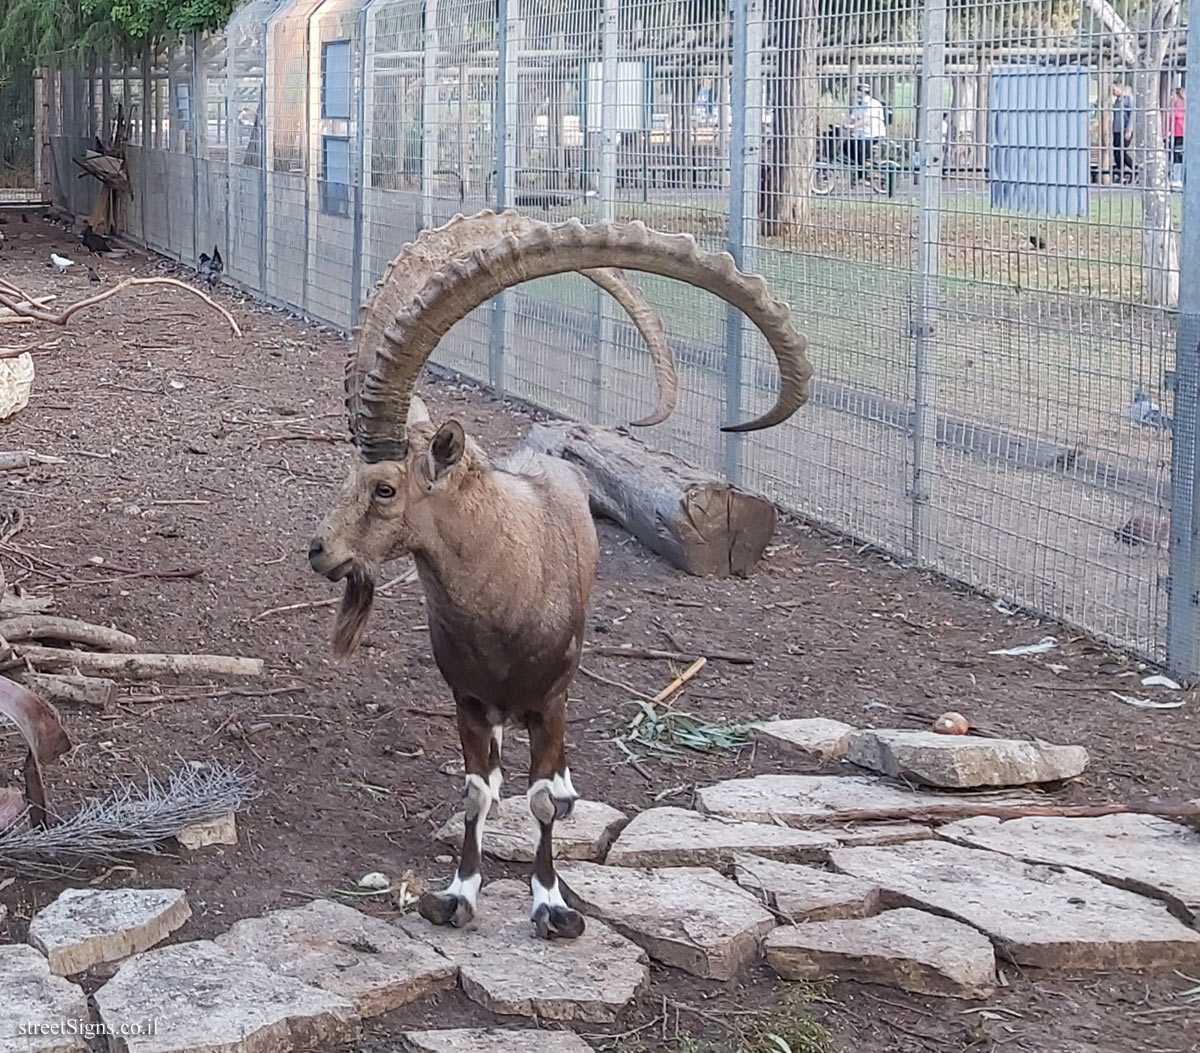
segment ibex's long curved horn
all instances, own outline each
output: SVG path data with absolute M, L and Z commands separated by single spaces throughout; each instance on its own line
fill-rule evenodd
M 376 353 L 384 339 L 385 331 L 398 312 L 410 306 L 432 276 L 452 259 L 464 257 L 480 248 L 490 246 L 509 234 L 526 234 L 539 222 L 511 211 L 498 214 L 488 211 L 469 217 L 457 216 L 441 227 L 424 231 L 391 262 L 362 311 L 346 373 L 346 394 L 352 432 L 357 437 L 354 422 L 361 408 L 358 398 L 365 375 L 374 365 Z M 642 335 L 652 356 L 659 390 L 658 405 L 648 417 L 632 423 L 636 426 L 650 426 L 666 420 L 675 408 L 678 390 L 677 370 L 661 322 L 641 292 L 619 272 L 604 268 L 584 270 L 583 274 L 620 303 Z M 402 407 L 397 420 L 404 422 L 405 412 Z
M 464 256 L 449 224 L 413 242 L 390 268 L 384 283 L 395 282 L 407 255 L 424 260 L 429 280 L 413 296 L 393 296 L 383 283 L 362 322 L 358 347 L 347 382 L 352 431 L 361 455 L 368 461 L 397 459 L 405 455 L 404 422 L 415 379 L 440 339 L 457 321 L 501 291 L 519 283 L 559 273 L 612 267 L 643 271 L 681 280 L 713 293 L 742 311 L 763 333 L 776 355 L 782 379 L 776 406 L 757 419 L 722 429 L 740 432 L 767 428 L 783 422 L 807 401 L 812 368 L 805 355 L 806 339 L 791 326 L 788 307 L 770 296 L 761 277 L 742 274 L 727 253 L 703 253 L 689 234 L 671 235 L 650 231 L 642 223 L 585 225 L 576 219 L 554 225 L 528 220 L 522 233 L 504 232 L 504 217 L 484 212 L 473 219 L 482 223 L 495 223 L 496 241 L 476 245 Z M 394 317 L 384 322 L 390 306 L 396 307 Z

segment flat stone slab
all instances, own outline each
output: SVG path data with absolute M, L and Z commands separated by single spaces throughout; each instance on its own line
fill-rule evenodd
M 991 941 L 980 932 L 957 921 L 913 909 L 896 909 L 868 918 L 807 923 L 776 929 L 763 943 L 767 961 L 785 980 L 811 980 L 833 972 L 841 979 L 885 984 L 918 993 L 966 998 L 986 997 L 995 987 L 995 957 Z
M 296 1049 L 330 1049 L 357 1039 L 360 1022 L 352 1004 L 340 996 L 271 971 L 219 948 L 212 941 L 195 941 L 156 949 L 127 960 L 94 997 L 103 1023 L 115 1035 L 110 1040 L 111 1053 L 288 1053 Z M 145 1030 L 145 1021 L 156 1021 L 155 1033 L 121 1037 L 122 1032 L 139 1025 Z
M 955 789 L 1015 786 L 1064 780 L 1078 776 L 1086 769 L 1089 759 L 1085 747 L 1018 740 L 995 739 L 963 735 L 945 735 L 930 731 L 881 729 L 859 731 L 850 737 L 847 758 L 853 764 L 891 776 L 912 779 L 926 785 Z
M 569 890 L 568 902 L 591 917 L 599 918 L 646 950 L 653 959 L 703 978 L 730 980 L 746 963 L 758 957 L 761 938 L 777 925 L 775 919 L 754 896 L 709 867 L 673 867 L 657 869 L 639 869 L 582 863 L 565 863 L 557 869 Z
M 271 912 L 263 916 L 240 921 L 213 941 L 223 950 L 273 971 L 333 992 L 353 1004 L 358 1015 L 366 1019 L 414 1001 L 431 991 L 456 985 L 458 968 L 430 946 L 389 923 L 364 914 L 347 905 L 317 899 L 302 907 Z
M 740 886 L 754 894 L 765 906 L 783 916 L 792 923 L 860 918 L 876 913 L 879 909 L 881 891 L 877 884 L 837 873 L 799 864 L 784 863 L 751 855 L 737 855 L 734 860 L 734 876 Z
M 824 859 L 839 843 L 831 833 L 789 829 L 775 824 L 731 821 L 676 807 L 660 807 L 642 812 L 627 825 L 609 851 L 606 860 L 609 865 L 631 867 L 678 866 L 726 866 L 742 851 L 774 858 L 797 860 Z
M 86 1023 L 90 1018 L 87 997 L 80 987 L 52 973 L 45 957 L 34 948 L 23 944 L 0 945 L 0 1049 L 8 1053 L 76 1053 L 89 1050 L 78 1026 L 72 1027 L 70 1022 Z M 31 1025 L 38 1025 L 38 1034 L 23 1034 Z
M 823 762 L 842 757 L 846 754 L 849 738 L 857 729 L 853 726 L 840 721 L 823 718 L 808 718 L 804 719 L 787 719 L 756 723 L 753 727 L 757 736 L 802 752 Z
M 153 947 L 184 924 L 192 916 L 185 893 L 177 889 L 89 889 L 65 889 L 55 900 L 37 913 L 31 922 L 28 934 L 29 943 L 46 955 L 52 972 L 63 977 L 80 973 L 100 963 L 117 961 Z
M 761 775 L 721 782 L 697 791 L 697 806 L 700 811 L 713 816 L 763 823 L 782 822 L 798 829 L 840 822 L 846 813 L 855 813 L 857 822 L 866 823 L 895 818 L 898 811 L 945 808 L 960 805 L 961 801 L 950 795 L 907 790 L 867 776 L 804 775 Z M 971 798 L 973 803 L 1018 804 L 1029 799 L 1011 795 L 978 795 Z M 838 837 L 850 832 L 838 829 Z
M 556 858 L 597 861 L 602 859 L 627 819 L 624 813 L 602 802 L 581 800 L 576 802 L 573 814 L 569 819 L 556 821 L 554 827 L 554 854 Z M 486 854 L 499 859 L 516 862 L 531 862 L 534 857 L 533 823 L 525 796 L 503 798 L 498 808 L 493 809 L 486 822 L 483 847 Z M 463 842 L 464 814 L 456 813 L 434 836 L 460 850 Z
M 181 846 L 190 850 L 194 850 L 213 845 L 236 845 L 238 842 L 236 818 L 233 812 L 209 821 L 191 824 L 180 829 L 175 836 Z
M 475 1029 L 405 1032 L 401 1037 L 403 1053 L 592 1053 L 592 1047 L 570 1031 Z
M 837 870 L 878 884 L 884 891 L 885 904 L 925 906 L 972 925 L 991 937 L 1000 956 L 1022 965 L 1078 970 L 1142 969 L 1200 963 L 1200 933 L 1173 917 L 1164 904 L 1106 884 L 1093 877 L 1070 869 L 1029 864 L 1003 854 L 931 840 L 886 847 L 849 848 L 835 851 L 830 858 Z
M 989 817 L 979 817 L 948 824 L 939 829 L 939 835 L 954 842 L 999 852 L 1031 862 L 1069 866 L 1132 890 L 1167 901 L 1177 913 L 1190 919 L 1194 927 L 1200 919 L 1200 835 L 1185 826 L 1160 817 L 1131 814 L 1122 814 L 1091 818 L 1033 817 L 1004 821 Z
M 561 1021 L 612 1022 L 645 987 L 649 978 L 648 960 L 642 949 L 597 919 L 588 919 L 585 933 L 576 940 L 542 940 L 537 937 L 529 918 L 532 904 L 529 888 L 521 882 L 502 880 L 486 885 L 480 894 L 476 919 L 464 929 L 435 926 L 416 915 L 405 916 L 395 923 L 407 933 L 428 942 L 459 967 L 461 985 L 467 996 L 493 1013 Z

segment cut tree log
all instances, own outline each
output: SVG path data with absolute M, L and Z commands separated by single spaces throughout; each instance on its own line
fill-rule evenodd
M 23 469 L 37 465 L 66 463 L 64 458 L 38 454 L 34 451 L 22 450 L 15 451 L 0 451 L 0 471 L 9 471 Z
M 85 675 L 128 677 L 134 679 L 151 679 L 163 675 L 211 675 L 260 676 L 264 665 L 262 659 L 199 654 L 106 654 L 25 644 L 13 646 L 14 653 L 41 670 L 53 671 L 76 670 Z
M 117 685 L 113 679 L 70 675 L 35 673 L 20 669 L 13 669 L 7 675 L 50 702 L 84 704 L 105 707 L 115 701 Z
M 44 615 L 25 615 L 0 621 L 0 635 L 11 644 L 36 640 L 56 640 L 119 652 L 132 652 L 137 644 L 136 637 L 118 630 L 74 619 Z
M 55 602 L 54 598 L 50 596 L 16 596 L 6 592 L 0 602 L 0 617 L 6 618 L 32 614 L 43 614 L 54 609 Z
M 616 522 L 679 569 L 698 576 L 748 576 L 756 567 L 776 529 L 777 513 L 772 503 L 613 430 L 572 423 L 534 424 L 525 444 L 531 449 L 577 464 L 588 479 L 592 512 Z

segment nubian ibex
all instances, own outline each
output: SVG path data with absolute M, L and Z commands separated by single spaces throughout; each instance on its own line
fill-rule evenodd
M 781 424 L 807 400 L 811 372 L 803 336 L 792 327 L 787 306 L 771 298 L 761 278 L 740 273 L 730 255 L 702 253 L 691 236 L 657 233 L 638 223 L 585 225 L 578 220 L 552 225 L 510 213 L 482 212 L 424 232 L 393 261 L 363 310 L 345 377 L 349 424 L 358 455 L 344 489 L 309 546 L 312 569 L 346 586 L 334 631 L 334 649 L 344 657 L 358 647 L 371 607 L 376 567 L 411 552 L 424 590 L 433 656 L 454 697 L 466 773 L 464 839 L 456 875 L 445 892 L 426 892 L 419 901 L 420 914 L 435 924 L 465 925 L 474 917 L 478 895 L 484 822 L 500 791 L 502 731 L 506 723 L 524 726 L 530 738 L 529 808 L 537 827 L 531 918 L 539 936 L 577 937 L 585 930 L 582 916 L 565 904 L 551 853 L 554 822 L 569 815 L 577 797 L 565 754 L 566 698 L 580 659 L 598 549 L 585 478 L 567 462 L 522 450 L 502 461 L 491 461 L 453 418 L 436 427 L 412 388 L 443 334 L 468 313 L 512 285 L 555 274 L 580 272 L 610 292 L 634 319 L 654 354 L 660 392 L 658 408 L 641 424 L 657 423 L 671 414 L 677 389 L 675 367 L 657 318 L 621 269 L 653 273 L 703 288 L 738 308 L 761 330 L 777 356 L 781 378 L 777 403 L 763 417 L 724 430 L 749 431 Z

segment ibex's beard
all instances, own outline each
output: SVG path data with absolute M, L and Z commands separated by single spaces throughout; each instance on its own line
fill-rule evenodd
M 336 619 L 333 637 L 333 649 L 337 658 L 347 658 L 354 654 L 360 645 L 372 607 L 375 588 L 374 579 L 366 569 L 356 563 L 345 576 L 345 589 Z

